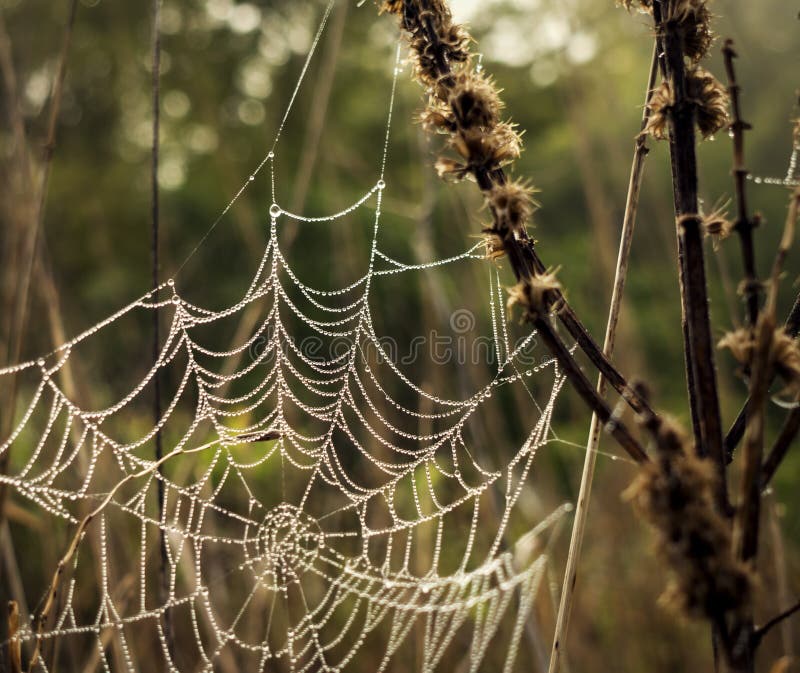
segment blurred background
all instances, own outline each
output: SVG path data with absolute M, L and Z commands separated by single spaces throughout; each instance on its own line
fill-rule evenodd
M 544 262 L 559 266 L 569 299 L 598 341 L 602 341 L 635 133 L 639 127 L 652 48 L 650 17 L 616 8 L 611 0 L 452 0 L 454 16 L 469 25 L 483 66 L 502 87 L 508 116 L 524 130 L 525 151 L 513 170 L 540 189 L 534 232 Z M 261 172 L 187 262 L 183 263 L 269 150 L 299 76 L 325 6 L 316 1 L 258 2 L 165 0 L 161 20 L 161 278 L 175 277 L 184 297 L 217 308 L 236 301 L 260 259 L 268 234 L 271 193 L 268 173 Z M 19 359 L 30 359 L 90 326 L 150 288 L 151 3 L 79 0 L 73 31 L 46 199 Z M 276 172 L 277 201 L 291 211 L 317 216 L 346 208 L 376 182 L 399 31 L 392 16 L 378 16 L 374 4 L 338 1 L 284 129 Z M 601 455 L 566 654 L 570 672 L 712 670 L 707 626 L 689 623 L 656 606 L 664 584 L 663 567 L 652 553 L 652 535 L 620 497 L 635 469 L 624 461 Z M 24 269 L 19 247 L 33 203 L 19 174 L 20 131 L 36 172 L 44 163 L 50 96 L 70 5 L 67 0 L 2 0 L 4 101 L 0 131 L 0 207 L 4 294 L 3 339 L 19 326 L 8 299 Z M 615 361 L 623 373 L 649 381 L 657 404 L 687 424 L 672 204 L 667 146 L 651 143 Z M 432 170 L 440 142 L 425 135 L 416 120 L 424 96 L 404 63 L 398 81 L 387 168 L 381 249 L 395 259 L 417 264 L 459 254 L 474 244 L 485 214 L 474 184 L 444 185 Z M 736 41 L 745 117 L 754 127 L 747 137 L 747 165 L 757 177 L 783 177 L 787 169 L 800 68 L 798 5 L 784 0 L 716 0 L 716 32 Z M 447 322 L 454 311 L 468 310 L 476 317 L 475 334 L 491 334 L 486 261 L 413 275 L 378 287 L 371 301 L 377 331 L 404 343 Z M 796 487 L 800 458 L 795 451 L 779 474 L 765 519 L 759 616 L 764 619 L 778 612 L 782 600 L 800 595 L 800 498 Z M 303 279 L 320 288 L 344 285 L 361 274 L 369 246 L 369 214 L 355 226 L 301 226 L 280 232 L 288 255 Z M 538 457 L 531 483 L 532 519 L 576 497 L 590 415 L 566 387 L 556 407 L 554 427 L 564 442 L 548 445 Z M 147 370 L 150 336 L 144 323 L 97 344 L 77 362 L 75 387 L 83 398 L 99 405 Z M 719 335 L 741 319 L 739 242 L 733 240 L 707 248 L 713 327 Z M 722 134 L 700 147 L 702 199 L 708 211 L 732 196 L 730 140 Z M 758 235 L 759 270 L 767 270 L 785 218 L 786 189 L 750 182 L 751 207 L 764 217 Z M 509 397 L 485 430 L 494 450 L 518 446 L 524 435 L 525 400 Z M 729 357 L 718 354 L 725 423 L 733 421 L 746 389 Z M 800 635 L 800 620 L 771 633 L 761 651 L 763 671 Z M 550 589 L 543 586 L 534 617 L 547 652 L 554 621 Z M 421 360 L 408 369 L 409 378 L 458 394 L 456 376 L 433 375 Z M 569 537 L 567 528 L 555 542 L 549 579 L 559 585 Z M 796 254 L 788 262 L 781 314 L 792 304 L 800 263 Z M 22 566 L 22 579 L 31 597 L 42 595 L 41 568 Z M 515 670 L 541 670 L 541 653 L 528 641 Z M 33 543 L 21 513 L 10 523 L 18 551 Z M 721 79 L 720 39 L 707 66 Z M 489 366 L 469 368 L 469 381 L 485 380 Z M 14 126 L 8 103 L 21 110 L 24 130 Z M 604 437 L 601 450 L 617 455 L 618 449 Z M 783 415 L 776 407 L 771 433 Z M 500 262 L 503 283 L 512 280 Z

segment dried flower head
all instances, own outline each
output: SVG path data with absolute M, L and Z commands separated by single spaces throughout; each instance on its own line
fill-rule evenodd
M 755 347 L 754 335 L 752 329 L 748 328 L 738 328 L 738 329 L 728 332 L 720 339 L 717 345 L 719 349 L 725 349 L 729 350 L 736 361 L 744 366 L 749 366 L 752 359 Z
M 721 613 L 742 608 L 750 602 L 752 579 L 747 567 L 735 558 L 732 552 L 729 526 L 714 508 L 713 491 L 715 472 L 709 460 L 699 458 L 681 428 L 669 418 L 657 419 L 650 417 L 648 427 L 654 436 L 658 458 L 642 465 L 640 473 L 623 496 L 632 501 L 640 513 L 658 532 L 658 547 L 670 570 L 670 579 L 660 601 L 690 617 L 718 617 Z
M 562 288 L 556 276 L 558 269 L 550 269 L 543 273 L 535 275 L 528 279 L 523 279 L 514 286 L 508 289 L 509 297 L 507 303 L 507 308 L 510 316 L 514 306 L 520 306 L 523 310 L 521 321 L 531 320 L 554 311 L 558 311 L 559 307 L 553 303 L 558 299 Z
M 783 393 L 793 397 L 800 393 L 800 348 L 797 341 L 783 327 L 774 332 L 770 353 L 770 358 L 776 372 L 786 384 Z
M 518 157 L 521 151 L 520 135 L 512 124 L 503 122 L 488 129 L 473 128 L 464 130 L 453 136 L 449 145 L 462 157 L 473 166 L 480 167 L 500 166 Z
M 687 72 L 687 96 L 696 106 L 696 122 L 699 129 L 704 138 L 711 136 L 729 124 L 728 104 L 728 93 L 724 86 L 708 71 L 698 66 Z
M 463 160 L 457 160 L 441 156 L 436 163 L 436 169 L 440 177 L 453 177 L 459 180 L 477 171 L 490 170 L 506 164 L 519 156 L 521 149 L 520 137 L 512 124 L 500 123 L 490 128 L 475 128 L 460 130 L 448 139 L 448 146 L 458 153 Z
M 448 106 L 437 99 L 431 99 L 428 105 L 419 116 L 419 120 L 425 130 L 429 131 L 433 130 L 444 133 L 453 133 L 457 127 L 452 111 Z
M 708 214 L 703 217 L 701 224 L 704 234 L 713 238 L 715 247 L 717 246 L 719 242 L 729 237 L 733 231 L 734 225 L 728 218 L 727 210 L 728 204 L 727 202 L 720 205 L 715 205 L 714 209 Z
M 727 91 L 712 74 L 702 68 L 695 66 L 686 72 L 686 91 L 688 100 L 695 106 L 697 127 L 704 138 L 710 137 L 729 123 Z M 668 138 L 669 118 L 675 106 L 675 98 L 671 83 L 665 81 L 652 92 L 648 105 L 650 117 L 643 133 L 648 133 L 658 140 Z
M 502 232 L 521 232 L 525 227 L 535 209 L 538 205 L 533 198 L 535 190 L 526 182 L 519 180 L 514 180 L 501 185 L 495 185 L 486 195 L 486 202 L 492 213 L 496 228 Z
M 640 11 L 648 13 L 652 11 L 652 0 L 617 0 L 617 4 L 624 6 L 628 10 L 635 8 Z
M 470 68 L 464 68 L 455 77 L 449 96 L 449 103 L 454 117 L 461 128 L 484 127 L 494 126 L 499 120 L 499 115 L 503 106 L 499 96 L 499 92 L 491 78 Z
M 647 124 L 641 133 L 653 135 L 651 136 L 659 141 L 668 138 L 669 119 L 669 115 L 674 105 L 674 98 L 671 85 L 668 81 L 663 81 L 658 87 L 653 90 L 648 101 L 647 106 L 650 112 Z
M 495 229 L 493 225 L 482 227 L 482 236 L 485 247 L 485 254 L 487 259 L 494 261 L 505 256 L 505 244 L 502 235 Z
M 388 13 L 402 16 L 405 2 L 405 0 L 381 0 L 378 4 L 380 14 Z
M 706 0 L 679 0 L 675 2 L 669 3 L 668 14 L 664 20 L 675 24 L 682 39 L 684 54 L 693 62 L 697 62 L 706 55 L 714 39 L 710 26 L 712 15 L 708 8 Z
M 774 330 L 770 348 L 768 364 L 785 383 L 784 394 L 795 396 L 800 393 L 800 348 L 796 339 L 791 336 L 784 328 Z M 745 372 L 749 371 L 755 351 L 755 338 L 751 329 L 745 328 L 740 328 L 726 334 L 718 343 L 718 347 L 728 349 L 736 360 L 741 364 Z

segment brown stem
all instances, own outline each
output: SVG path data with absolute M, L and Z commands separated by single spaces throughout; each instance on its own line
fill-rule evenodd
M 769 484 L 792 444 L 800 432 L 800 408 L 795 408 L 789 413 L 773 446 L 767 456 L 761 470 L 761 490 L 765 489 Z
M 747 311 L 747 325 L 756 326 L 759 309 L 759 286 L 756 272 L 753 233 L 757 220 L 750 217 L 747 204 L 746 179 L 749 174 L 744 161 L 744 131 L 753 128 L 741 118 L 740 87 L 736 78 L 734 60 L 737 56 L 732 40 L 727 39 L 723 48 L 733 120 L 729 127 L 733 137 L 733 166 L 732 171 L 734 178 L 737 209 L 737 217 L 735 224 L 740 240 L 744 272 L 744 293 Z
M 763 638 L 769 631 L 771 629 L 800 610 L 800 601 L 794 604 L 794 605 L 768 621 L 762 626 L 755 630 L 752 636 L 754 646 L 757 646 Z
M 656 28 L 662 40 L 664 58 L 662 62 L 665 77 L 671 84 L 674 102 L 669 111 L 670 127 L 670 149 L 678 239 L 682 305 L 687 329 L 687 378 L 693 414 L 697 419 L 695 438 L 698 454 L 710 457 L 715 464 L 717 475 L 716 502 L 721 512 L 729 511 L 722 437 L 722 429 L 714 359 L 714 348 L 711 331 L 700 217 L 698 213 L 698 184 L 695 131 L 695 105 L 687 96 L 687 77 L 682 34 L 676 21 L 664 20 L 663 0 L 657 0 L 653 5 Z
M 555 333 L 550 323 L 546 317 L 536 317 L 532 322 L 548 348 L 558 360 L 572 386 L 584 401 L 604 425 L 606 430 L 610 433 L 633 459 L 638 462 L 646 462 L 648 458 L 646 453 L 638 442 L 615 416 L 609 406 L 596 390 L 577 364 L 562 341 Z
M 554 291 L 554 303 L 560 307 L 558 318 L 592 363 L 616 391 L 621 394 L 637 413 L 645 412 L 656 414 L 647 401 L 628 382 L 605 355 L 560 291 Z M 438 86 L 446 89 L 454 83 L 451 67 L 446 55 L 446 48 L 441 42 L 434 25 L 429 0 L 418 0 L 403 3 L 403 26 L 410 30 L 416 23 L 420 24 L 424 32 L 427 45 L 436 65 L 438 77 Z M 525 234 L 508 242 L 507 251 L 513 270 L 518 279 L 526 279 L 546 271 L 547 267 L 539 256 L 531 239 Z M 471 171 L 481 190 L 487 193 L 495 184 L 504 185 L 507 180 L 504 170 L 496 165 L 491 167 L 472 167 Z
M 431 95 L 445 102 L 456 82 L 448 59 L 449 47 L 443 43 L 437 31 L 437 22 L 450 22 L 450 16 L 445 4 L 434 5 L 430 0 L 406 0 L 399 9 L 403 26 L 415 36 L 414 49 L 425 58 L 428 77 L 435 80 Z M 603 374 L 636 410 L 650 409 L 646 402 L 628 385 L 589 335 L 572 310 L 566 304 L 560 291 L 551 292 L 552 304 L 558 305 L 563 323 Z M 605 422 L 611 418 L 610 410 L 585 377 L 564 343 L 548 324 L 544 329 L 543 337 L 574 384 L 580 388 L 579 392 L 590 407 Z M 534 249 L 533 242 L 523 230 L 504 238 L 504 249 L 517 280 L 528 283 L 536 276 L 545 272 L 546 268 Z M 506 185 L 507 179 L 504 170 L 497 161 L 470 162 L 465 170 L 472 174 L 482 192 L 487 195 L 497 186 Z M 635 459 L 640 460 L 645 454 L 625 428 L 619 429 L 616 423 L 610 428 Z M 457 57 L 463 60 L 469 56 L 462 50 Z

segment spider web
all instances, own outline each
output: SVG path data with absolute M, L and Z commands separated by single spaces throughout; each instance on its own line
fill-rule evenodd
M 469 672 L 478 669 L 491 643 L 500 640 L 505 669 L 511 671 L 546 561 L 546 546 L 536 542 L 569 508 L 562 505 L 531 529 L 517 509 L 538 448 L 556 439 L 550 427 L 556 397 L 565 379 L 550 359 L 521 372 L 519 356 L 536 338 L 533 333 L 512 347 L 507 332 L 498 274 L 492 270 L 488 290 L 497 365 L 487 381 L 465 397 L 439 397 L 411 379 L 375 329 L 370 293 L 381 277 L 430 272 L 433 267 L 479 263 L 478 246 L 451 258 L 413 265 L 394 260 L 379 248 L 379 235 L 391 117 L 400 60 L 398 47 L 381 159 L 376 180 L 354 204 L 338 213 L 313 218 L 287 212 L 275 201 L 269 209 L 269 238 L 258 268 L 239 302 L 217 311 L 188 302 L 171 279 L 41 359 L 0 370 L 0 384 L 18 378 L 21 398 L 13 432 L 0 445 L 0 453 L 10 452 L 10 471 L 0 479 L 16 500 L 43 514 L 54 531 L 67 525 L 66 539 L 58 539 L 60 565 L 41 570 L 42 584 L 36 618 L 23 624 L 16 636 L 40 670 L 260 670 L 325 671 L 407 669 L 409 642 L 418 643 L 411 660 L 422 670 L 432 670 L 451 652 Z M 83 408 L 66 394 L 59 378 L 74 354 L 155 312 L 170 326 L 156 362 L 128 393 L 98 409 Z M 303 283 L 278 243 L 281 225 L 293 219 L 301 226 L 347 225 L 375 210 L 366 273 L 347 286 L 323 290 Z M 490 399 L 495 391 L 520 385 L 533 401 L 526 437 L 519 447 L 477 447 L 470 441 L 471 425 L 491 423 Z M 328 4 L 271 150 L 210 228 L 214 228 L 263 168 L 270 174 L 274 202 L 279 138 L 331 10 Z M 160 422 L 144 427 L 140 408 L 151 398 L 156 376 L 171 388 Z M 260 315 L 252 332 L 236 345 L 226 347 L 245 311 Z M 160 586 L 160 536 L 166 539 L 166 587 Z M 153 460 L 156 435 L 163 437 L 165 458 Z M 544 399 L 536 400 L 527 382 L 535 375 Z M 493 452 L 499 469 L 479 458 Z M 164 504 L 157 507 L 158 484 L 163 486 Z

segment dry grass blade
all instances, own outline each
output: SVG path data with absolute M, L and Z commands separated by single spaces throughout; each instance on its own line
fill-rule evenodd
M 559 670 L 563 647 L 566 640 L 577 578 L 577 570 L 587 521 L 601 428 L 597 414 L 592 415 L 570 544 L 563 582 L 548 672 L 555 673 Z M 619 250 L 603 348 L 605 355 L 610 359 L 613 355 L 616 333 L 621 307 L 637 211 L 645 158 L 647 154 L 646 137 L 641 134 L 637 137 L 621 233 Z M 647 126 L 650 114 L 648 103 L 658 69 L 657 52 L 655 45 L 647 84 L 642 129 Z M 597 387 L 598 394 L 604 395 L 607 386 L 605 378 L 600 374 Z

